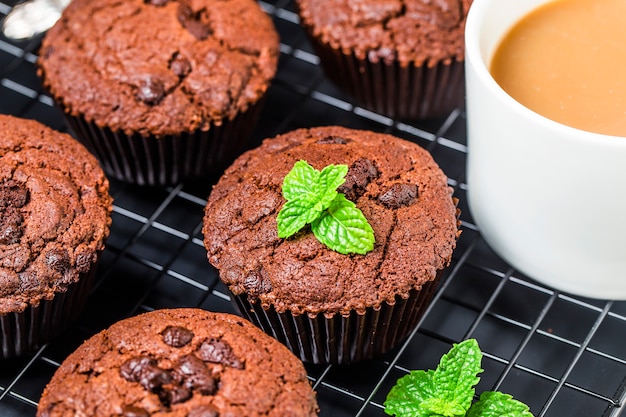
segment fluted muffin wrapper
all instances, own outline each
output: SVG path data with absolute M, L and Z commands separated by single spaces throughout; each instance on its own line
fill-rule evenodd
M 443 60 L 435 63 L 427 61 L 420 65 L 413 63 L 403 66 L 396 60 L 387 63 L 383 58 L 375 61 L 336 49 L 316 38 L 309 32 L 309 37 L 327 76 L 341 89 L 353 98 L 357 105 L 374 112 L 398 120 L 413 120 L 426 119 L 445 115 L 456 108 L 462 106 L 464 98 L 464 62 L 452 59 L 448 62 Z
M 77 320 L 85 305 L 94 282 L 96 268 L 94 264 L 88 272 L 81 273 L 78 280 L 68 286 L 67 291 L 55 293 L 51 300 L 42 299 L 38 305 L 29 305 L 22 311 L 0 315 L 0 359 L 7 359 L 21 356 L 34 351 L 58 336 L 73 323 Z
M 65 114 L 68 123 L 78 139 L 97 157 L 108 176 L 124 182 L 140 185 L 163 186 L 176 184 L 180 181 L 198 179 L 220 174 L 236 157 L 250 146 L 250 138 L 263 106 L 263 98 L 232 119 L 225 119 L 219 124 L 211 124 L 208 130 L 199 130 L 173 135 L 167 135 L 160 137 L 126 133 L 99 126 L 80 116 Z
M 318 314 L 314 317 L 304 314 L 293 315 L 290 311 L 279 313 L 273 307 L 263 308 L 258 300 L 252 300 L 244 293 L 237 295 L 232 294 L 231 297 L 243 316 L 285 345 L 304 362 L 319 364 L 347 364 L 374 358 L 391 350 L 402 342 L 415 328 L 434 296 L 441 273 L 437 273 L 437 278 L 424 284 L 420 290 L 412 289 L 406 299 L 397 296 L 394 304 L 383 303 L 379 309 L 369 307 L 363 312 L 352 311 L 347 317 L 338 313 L 329 318 L 322 314 Z

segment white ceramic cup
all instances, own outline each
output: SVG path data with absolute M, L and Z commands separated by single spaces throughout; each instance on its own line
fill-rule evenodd
M 518 270 L 541 283 L 562 291 L 593 298 L 626 300 L 626 138 L 590 133 L 554 122 L 524 107 L 501 89 L 491 76 L 488 67 L 497 46 L 510 27 L 531 10 L 552 0 L 474 0 L 467 19 L 465 38 L 466 46 L 465 64 L 467 96 L 468 158 L 467 172 L 468 200 L 470 211 L 484 238 L 494 251 Z

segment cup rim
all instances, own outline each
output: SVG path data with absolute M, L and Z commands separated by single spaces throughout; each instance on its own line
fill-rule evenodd
M 588 131 L 563 124 L 548 118 L 526 107 L 509 95 L 493 78 L 483 57 L 481 52 L 480 38 L 484 17 L 489 7 L 493 2 L 503 0 L 474 0 L 468 12 L 465 30 L 465 60 L 467 65 L 472 65 L 476 76 L 480 78 L 483 86 L 489 89 L 491 94 L 499 96 L 503 103 L 519 113 L 530 122 L 539 124 L 542 128 L 552 130 L 555 134 L 584 142 L 592 142 L 597 146 L 601 144 L 614 147 L 626 148 L 626 136 L 611 135 Z M 554 0 L 546 0 L 545 3 Z M 522 14 L 516 21 L 523 16 Z

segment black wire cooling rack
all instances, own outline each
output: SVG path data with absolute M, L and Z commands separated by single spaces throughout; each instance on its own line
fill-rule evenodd
M 308 375 L 317 393 L 322 416 L 344 417 L 383 416 L 383 401 L 397 379 L 412 369 L 433 369 L 451 344 L 472 336 L 477 339 L 484 353 L 483 374 L 476 392 L 495 389 L 509 393 L 528 404 L 535 416 L 604 417 L 621 415 L 626 393 L 626 302 L 602 301 L 580 298 L 546 288 L 525 277 L 501 260 L 484 242 L 465 202 L 466 133 L 464 109 L 458 109 L 441 119 L 404 124 L 356 107 L 325 76 L 299 24 L 293 0 L 268 0 L 260 4 L 272 16 L 281 37 L 281 57 L 277 76 L 269 92 L 267 103 L 254 139 L 258 140 L 301 127 L 339 125 L 389 133 L 413 141 L 429 150 L 448 176 L 460 203 L 463 232 L 451 264 L 433 303 L 418 328 L 403 345 L 381 358 L 348 366 L 307 366 Z M 62 336 L 28 357 L 0 362 L 0 417 L 34 416 L 39 395 L 63 359 L 89 336 L 123 318 L 153 309 L 192 306 L 214 311 L 235 312 L 226 291 L 206 260 L 201 233 L 202 212 L 214 177 L 203 184 L 180 184 L 171 188 L 143 188 L 112 181 L 111 191 L 115 200 L 111 235 L 99 267 L 96 287 L 79 322 Z M 52 101 L 41 89 L 34 65 L 41 38 L 16 42 L 0 36 L 0 113 L 36 119 L 58 130 L 67 131 L 67 126 Z M 0 3 L 0 18 L 5 17 L 15 3 Z

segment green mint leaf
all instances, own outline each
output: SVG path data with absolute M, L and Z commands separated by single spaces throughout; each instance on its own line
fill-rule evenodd
M 302 199 L 308 201 L 315 202 L 316 210 L 322 211 L 328 208 L 338 193 L 336 189 L 345 182 L 345 177 L 348 170 L 348 165 L 328 165 L 320 172 L 314 168 L 305 161 L 300 160 L 295 163 L 293 168 L 286 176 L 283 181 L 282 191 L 284 198 L 288 201 L 296 199 Z
M 471 404 L 474 393 L 474 387 L 479 381 L 478 374 L 483 371 L 480 367 L 482 356 L 476 339 L 469 339 L 461 343 L 455 345 L 447 354 L 443 355 L 437 368 L 433 371 L 413 371 L 398 380 L 396 384 L 389 392 L 384 404 L 386 414 L 398 417 L 533 417 L 527 405 L 515 399 L 510 395 L 499 392 L 484 392 L 476 403 Z
M 433 397 L 432 377 L 435 372 L 431 370 L 427 371 L 419 370 L 411 372 L 398 380 L 396 384 L 389 392 L 384 403 L 385 409 L 385 413 L 392 416 L 395 415 L 399 417 L 411 416 L 418 417 L 431 417 L 430 411 L 420 405 L 427 399 Z
M 533 417 L 533 414 L 529 411 L 529 407 L 525 404 L 515 399 L 510 395 L 499 392 L 488 391 L 482 393 L 479 400 L 471 406 L 466 416 L 469 417 Z
M 299 160 L 285 177 L 282 186 L 282 194 L 287 201 L 277 215 L 277 230 L 279 238 L 287 238 L 296 233 L 309 223 L 311 228 L 318 240 L 334 250 L 344 254 L 355 253 L 364 254 L 373 249 L 374 245 L 374 232 L 360 210 L 342 194 L 337 192 L 337 188 L 344 183 L 348 170 L 348 165 L 329 165 L 319 171 L 303 160 Z
M 310 223 L 320 216 L 322 210 L 318 208 L 316 202 L 309 201 L 305 198 L 297 198 L 286 202 L 277 217 L 278 238 L 286 238 L 293 235 L 301 229 L 307 224 Z
M 447 354 L 443 355 L 437 368 L 428 372 L 420 371 L 413 371 L 408 375 L 400 379 L 390 392 L 385 402 L 385 413 L 399 417 L 464 417 L 471 405 L 474 393 L 474 387 L 479 381 L 478 374 L 483 371 L 480 366 L 482 355 L 476 339 L 469 339 L 461 343 L 455 344 Z
M 344 182 L 348 167 L 344 165 L 329 165 L 320 172 L 315 169 L 305 161 L 299 160 L 283 180 L 283 196 L 288 200 L 277 216 L 278 237 L 283 238 L 291 236 L 297 232 L 303 227 L 321 216 L 323 211 L 331 205 L 338 193 L 335 189 Z
M 436 388 L 435 394 L 439 398 L 451 404 L 450 409 L 457 409 L 457 406 L 464 410 L 460 415 L 462 415 L 470 408 L 475 391 L 474 387 L 479 381 L 478 374 L 483 371 L 480 366 L 482 357 L 477 341 L 474 339 L 469 339 L 455 345 L 447 354 L 443 355 L 435 372 L 433 380 L 433 384 Z
M 323 210 L 328 208 L 338 195 L 337 188 L 345 182 L 345 177 L 348 171 L 348 165 L 329 165 L 320 172 L 318 183 L 318 191 L 319 201 Z
M 464 416 L 466 411 L 461 405 L 454 402 L 450 402 L 440 398 L 427 398 L 421 403 L 421 407 L 427 412 L 429 416 L 455 417 L 460 416 Z
M 311 225 L 311 229 L 318 240 L 333 250 L 343 254 L 357 253 L 358 254 L 364 254 L 373 249 L 374 245 L 374 232 L 361 211 L 356 207 L 354 203 L 346 199 L 343 194 L 338 194 L 328 209 L 322 216 L 314 221 Z
M 318 213 L 317 217 L 321 216 L 321 212 L 327 209 L 332 203 L 338 195 L 337 188 L 338 187 L 345 182 L 345 176 L 347 173 L 348 169 L 347 165 L 329 165 L 320 172 L 316 171 L 319 174 L 316 180 L 317 182 L 311 185 L 311 190 L 308 194 L 295 196 L 294 199 L 304 198 L 314 203 L 313 210 Z M 309 224 L 314 218 L 308 222 Z
M 311 196 L 316 194 L 316 188 L 319 181 L 320 173 L 305 161 L 299 160 L 294 165 L 290 172 L 284 178 L 282 186 L 282 193 L 284 198 L 288 201 L 297 198 L 303 198 L 303 196 Z

